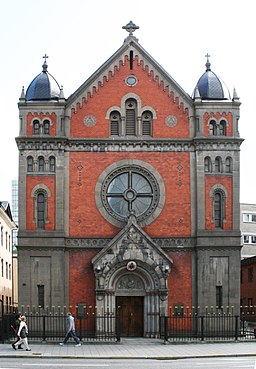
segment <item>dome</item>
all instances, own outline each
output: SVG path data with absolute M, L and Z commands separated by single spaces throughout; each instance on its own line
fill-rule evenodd
M 26 101 L 49 100 L 58 100 L 60 96 L 60 87 L 56 80 L 55 79 L 47 70 L 48 66 L 45 59 L 45 61 L 42 67 L 43 67 L 43 71 L 33 79 L 28 88 L 26 92 L 26 96 L 25 97 Z
M 192 95 L 192 98 L 195 98 L 196 95 L 202 99 L 205 100 L 229 100 L 230 98 L 230 94 L 228 89 L 223 81 L 213 72 L 212 72 L 210 67 L 211 65 L 208 58 L 210 56 L 207 54 L 206 70 L 204 74 L 202 75 L 198 81 L 195 89 Z

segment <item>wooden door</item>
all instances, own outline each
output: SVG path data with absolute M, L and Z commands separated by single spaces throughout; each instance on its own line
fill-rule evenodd
M 144 321 L 143 317 L 144 307 L 144 296 L 117 296 L 116 299 L 116 305 L 118 309 L 120 316 L 120 330 L 121 336 L 132 337 L 139 337 L 143 336 Z

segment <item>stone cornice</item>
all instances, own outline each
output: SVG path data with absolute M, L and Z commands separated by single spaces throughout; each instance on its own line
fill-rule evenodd
M 141 152 L 190 152 L 208 150 L 239 150 L 243 139 L 231 137 L 197 138 L 178 139 L 168 138 L 151 138 L 146 140 L 138 138 L 120 138 L 116 139 L 110 138 L 103 139 L 85 138 L 46 137 L 33 137 L 21 136 L 16 138 L 16 142 L 19 150 L 61 150 L 67 152 Z

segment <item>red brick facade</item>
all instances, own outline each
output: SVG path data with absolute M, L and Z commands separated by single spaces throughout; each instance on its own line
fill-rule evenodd
M 26 263 L 28 272 L 20 269 L 20 286 L 22 303 L 38 304 L 38 286 L 51 286 L 43 297 L 46 305 L 96 306 L 101 310 L 116 311 L 118 305 L 138 297 L 143 303 L 140 308 L 144 315 L 143 335 L 155 334 L 159 326 L 156 316 L 169 313 L 174 305 L 185 306 L 216 305 L 216 292 L 223 284 L 223 304 L 239 306 L 239 277 L 235 276 L 240 260 L 240 236 L 238 212 L 239 202 L 239 147 L 241 143 L 237 126 L 239 115 L 239 99 L 222 96 L 201 96 L 199 81 L 191 98 L 140 45 L 131 33 L 121 48 L 66 100 L 61 87 L 56 95 L 56 82 L 50 79 L 45 61 L 40 78 L 35 78 L 20 100 L 21 133 L 17 140 L 20 153 L 20 210 L 20 263 Z M 50 96 L 38 96 L 35 84 L 55 83 L 55 88 Z M 41 266 L 48 264 L 49 272 L 46 276 Z M 215 162 L 216 158 L 221 162 L 217 171 Z M 216 126 L 216 131 L 210 126 L 212 121 Z M 211 73 L 208 62 L 206 74 Z M 50 125 L 44 129 L 45 120 Z M 35 130 L 35 122 L 41 127 Z

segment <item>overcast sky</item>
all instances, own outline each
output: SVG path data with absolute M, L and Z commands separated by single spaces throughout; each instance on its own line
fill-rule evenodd
M 217 0 L 213 1 L 193 0 L 181 0 L 177 1 L 167 0 L 131 0 L 127 1 L 117 0 L 0 0 L 0 54 L 1 58 L 0 87 L 1 114 L 0 123 L 0 200 L 11 201 L 11 180 L 18 178 L 18 152 L 14 138 L 18 136 L 19 116 L 17 105 L 23 85 L 26 90 L 32 79 L 42 71 L 43 55 L 48 54 L 48 70 L 64 88 L 64 93 L 66 98 L 70 95 L 100 66 L 121 46 L 128 33 L 121 28 L 131 20 L 141 28 L 134 33 L 142 46 L 178 83 L 185 91 L 191 95 L 196 83 L 205 70 L 206 52 L 210 54 L 211 69 L 224 80 L 232 96 L 234 86 L 241 101 L 239 128 L 241 137 L 245 139 L 241 147 L 241 202 L 256 203 L 255 169 L 256 153 L 255 82 L 255 48 L 256 24 L 253 0 Z

